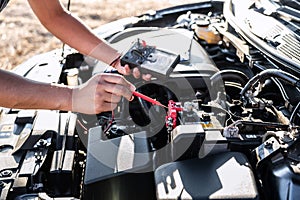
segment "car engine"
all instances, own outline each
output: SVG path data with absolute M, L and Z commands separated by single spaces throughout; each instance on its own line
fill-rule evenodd
M 25 110 L 1 108 L 0 119 L 0 199 L 15 199 L 19 200 L 40 199 L 294 199 L 300 198 L 300 145 L 299 136 L 300 114 L 300 31 L 300 15 L 290 2 L 262 0 L 228 0 L 224 1 L 207 1 L 168 8 L 139 16 L 118 20 L 95 29 L 96 33 L 124 55 L 123 61 L 147 71 L 141 71 L 153 75 L 150 81 L 125 77 L 136 86 L 138 92 L 160 103 L 154 104 L 136 95 L 132 102 L 122 98 L 115 110 L 92 115 L 52 110 Z M 113 68 L 88 56 L 79 53 L 70 48 L 65 48 L 35 56 L 16 68 L 14 72 L 24 77 L 38 81 L 74 86 L 85 83 L 92 76 L 99 73 L 118 73 Z

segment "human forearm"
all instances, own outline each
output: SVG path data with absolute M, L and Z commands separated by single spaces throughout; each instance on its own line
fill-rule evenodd
M 109 64 L 118 70 L 118 72 L 124 75 L 128 75 L 131 74 L 131 71 L 128 65 L 122 66 L 120 60 L 120 54 L 117 50 L 113 48 L 102 39 L 93 34 L 91 30 L 80 21 L 80 19 L 74 17 L 63 8 L 59 0 L 27 0 L 30 4 L 32 9 L 43 25 L 53 34 L 61 40 L 70 46 L 74 48 L 83 54 L 88 55 Z M 139 78 L 141 74 L 136 67 L 132 72 L 132 73 L 135 78 Z M 150 80 L 151 76 L 150 74 L 144 75 L 143 73 L 143 80 Z
M 99 74 L 94 76 L 84 84 L 74 88 L 70 88 L 62 85 L 56 85 L 38 82 L 33 81 L 11 73 L 6 71 L 0 70 L 0 106 L 3 107 L 29 109 L 41 109 L 60 110 L 78 112 L 89 114 L 94 114 L 115 109 L 122 96 L 130 100 L 135 87 L 122 76 L 114 74 Z
M 120 55 L 117 50 L 114 49 L 110 46 L 103 40 L 97 37 L 86 27 L 78 20 L 69 14 L 64 13 L 65 16 L 57 16 L 58 19 L 54 20 L 50 23 L 45 25 L 46 28 L 61 40 L 65 43 L 74 48 L 85 55 L 88 55 L 104 62 L 110 65 Z M 57 21 L 62 24 L 58 27 L 54 22 Z
M 52 33 L 57 37 L 70 46 L 76 49 L 85 55 L 89 55 L 106 63 L 110 64 L 120 55 L 116 50 L 92 33 L 90 29 L 83 24 L 79 19 L 74 17 L 63 9 L 58 0 L 28 0 L 31 6 L 36 15 L 44 26 Z
M 13 108 L 34 109 L 40 109 L 63 110 L 72 110 L 72 90 L 69 88 L 61 86 L 57 86 L 44 83 L 40 83 L 26 79 L 17 75 L 13 74 L 9 72 L 0 70 L 0 106 L 5 107 Z

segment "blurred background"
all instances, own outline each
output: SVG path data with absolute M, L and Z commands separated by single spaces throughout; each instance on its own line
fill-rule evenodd
M 8 5 L 0 14 L 0 68 L 3 69 L 10 70 L 35 55 L 52 50 L 57 48 L 61 48 L 62 43 L 57 39 L 42 26 L 31 10 L 26 0 L 10 0 Z M 83 0 L 71 0 L 71 4 L 70 11 L 75 15 L 79 16 L 86 24 L 92 28 L 95 28 L 105 23 L 126 17 L 139 15 L 151 10 L 155 10 L 186 3 L 190 3 L 197 2 L 197 0 Z M 67 7 L 68 0 L 62 0 L 61 2 Z

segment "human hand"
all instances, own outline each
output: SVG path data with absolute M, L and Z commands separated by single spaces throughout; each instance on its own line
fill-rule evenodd
M 94 76 L 89 80 L 85 83 L 73 89 L 72 96 L 72 111 L 79 112 L 87 114 L 95 114 L 107 111 L 110 111 L 116 108 L 117 104 L 121 99 L 122 96 L 131 101 L 132 96 L 132 92 L 136 89 L 134 85 L 127 81 L 123 76 L 115 74 L 108 74 L 104 73 L 102 74 L 98 74 Z
M 119 73 L 125 75 L 130 75 L 132 73 L 132 75 L 137 79 L 139 79 L 142 75 L 142 79 L 147 80 L 145 81 L 149 81 L 151 78 L 152 77 L 151 74 L 141 74 L 140 70 L 137 67 L 133 68 L 132 72 L 131 71 L 130 66 L 126 64 L 127 65 L 123 66 L 122 67 L 120 59 L 118 58 L 116 61 L 111 64 L 111 66 L 118 70 Z

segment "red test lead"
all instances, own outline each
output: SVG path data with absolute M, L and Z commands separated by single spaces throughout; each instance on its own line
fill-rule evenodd
M 156 105 L 168 108 L 166 106 L 162 104 L 158 101 L 149 97 L 138 92 L 134 91 L 132 94 L 137 97 L 139 97 L 146 101 L 147 101 L 153 104 L 154 105 Z

